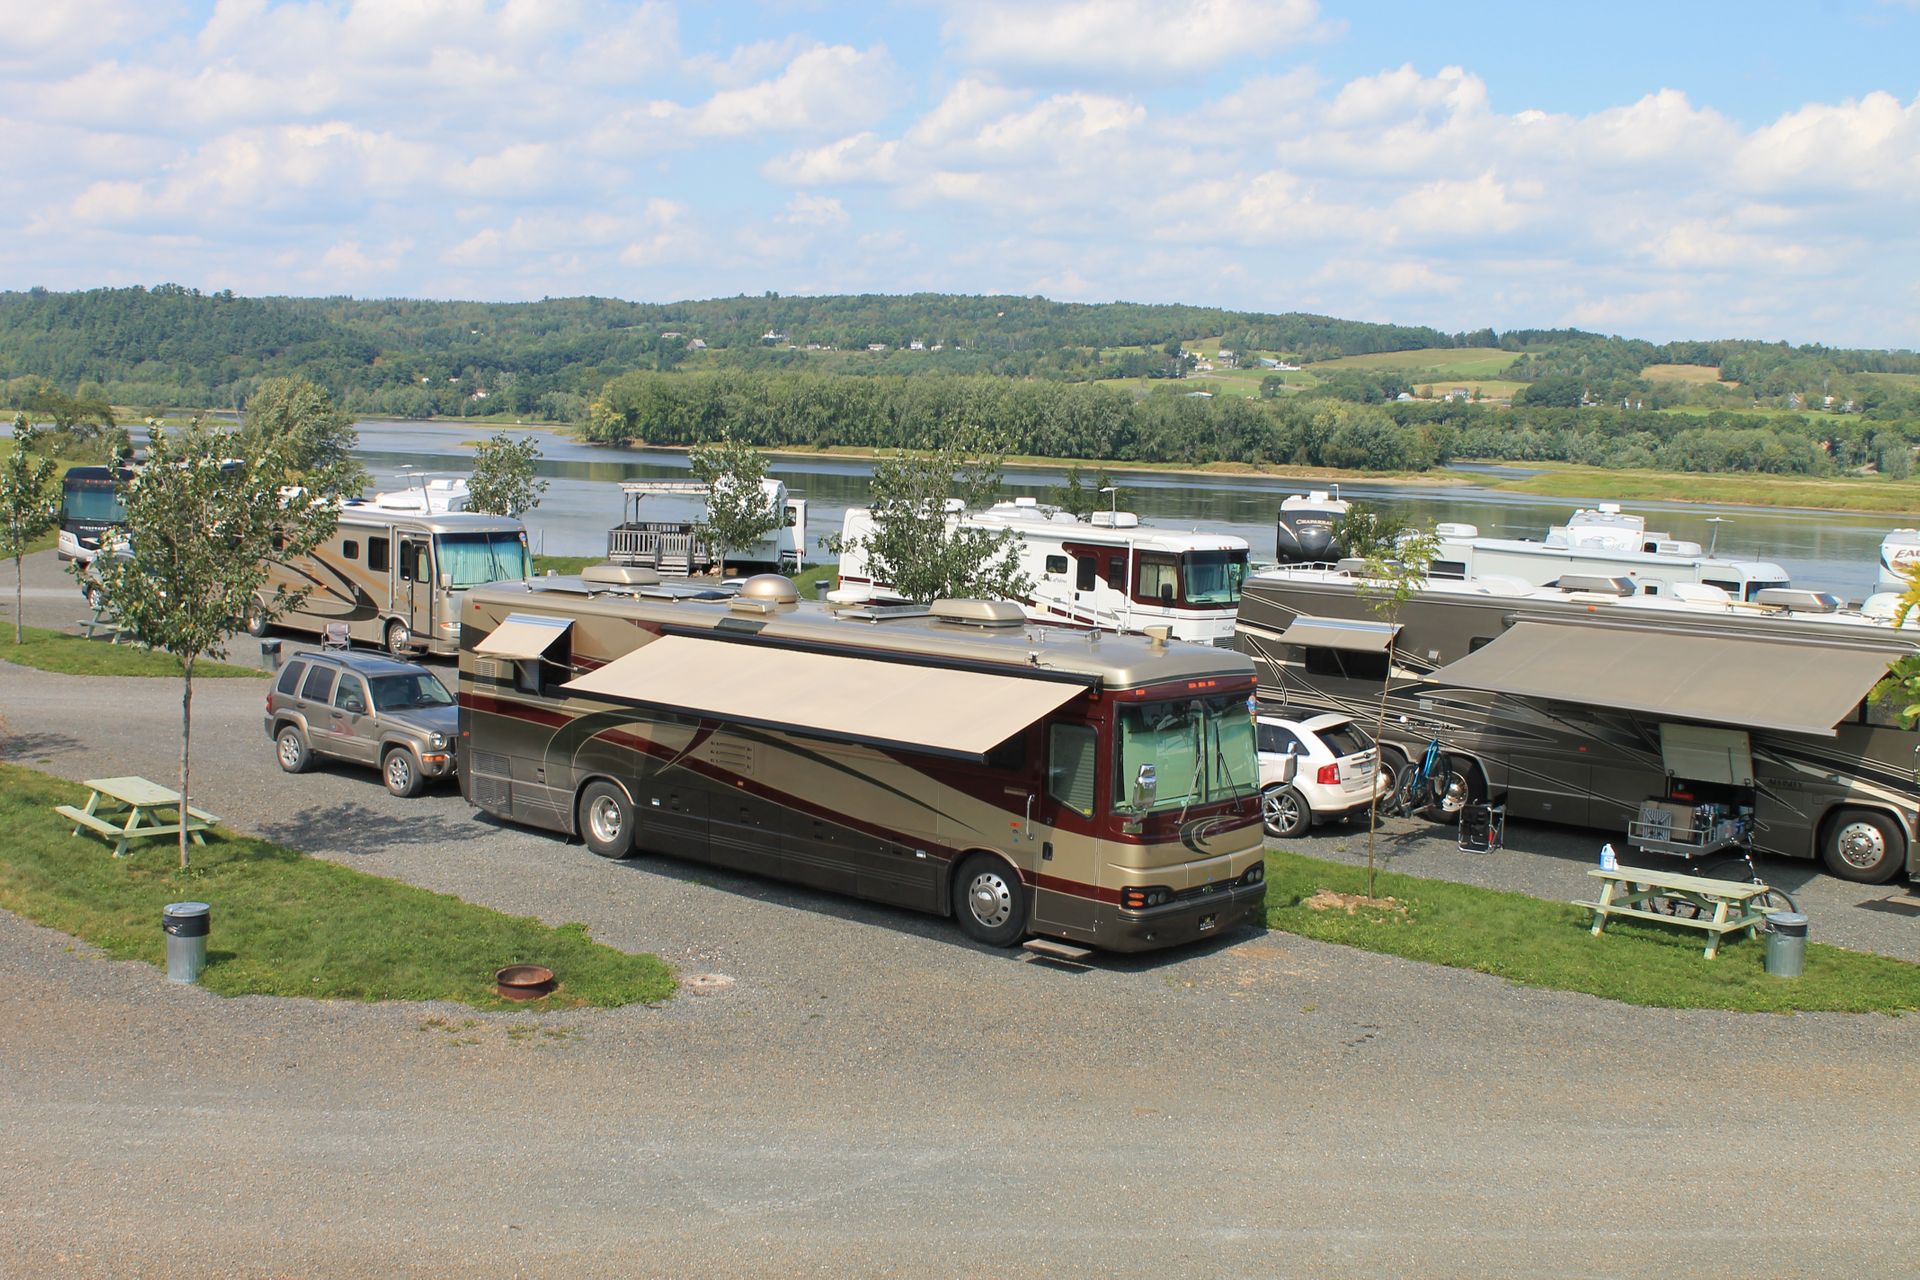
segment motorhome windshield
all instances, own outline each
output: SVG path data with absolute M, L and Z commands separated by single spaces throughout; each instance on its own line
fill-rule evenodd
M 126 518 L 126 509 L 115 493 L 113 481 L 109 478 L 93 478 L 78 480 L 69 477 L 63 489 L 63 517 L 67 520 L 112 524 L 123 523 Z
M 460 589 L 498 581 L 523 580 L 529 576 L 529 561 L 523 533 L 503 532 L 444 534 L 435 537 L 438 571 L 442 577 L 450 578 L 453 588 Z
M 1248 572 L 1247 552 L 1243 550 L 1191 551 L 1182 556 L 1183 597 L 1186 603 L 1194 605 L 1237 605 L 1241 598 L 1243 584 Z
M 1246 796 L 1258 788 L 1258 773 L 1253 721 L 1244 696 L 1218 695 L 1121 706 L 1119 713 L 1119 751 L 1115 795 L 1121 802 L 1115 807 L 1131 811 L 1133 787 L 1143 765 L 1152 765 L 1158 786 L 1150 810 L 1176 809 Z

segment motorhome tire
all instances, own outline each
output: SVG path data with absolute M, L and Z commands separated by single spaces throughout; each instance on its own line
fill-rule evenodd
M 304 772 L 310 767 L 312 758 L 308 741 L 300 728 L 293 724 L 285 724 L 276 732 L 276 757 L 283 771 L 296 774 Z
M 1884 883 L 1898 874 L 1906 862 L 1906 841 L 1894 821 L 1881 814 L 1863 809 L 1842 809 L 1833 815 L 1826 825 L 1821 845 L 1823 861 L 1836 876 L 1854 882 L 1872 884 Z
M 580 797 L 579 826 L 582 837 L 590 851 L 599 856 L 612 859 L 625 859 L 633 855 L 635 814 L 634 806 L 623 790 L 610 782 L 596 781 L 585 788 Z
M 244 619 L 244 628 L 249 635 L 258 638 L 267 635 L 269 624 L 265 608 L 257 597 L 249 602 Z
M 1267 787 L 1262 793 L 1261 806 L 1263 825 L 1267 835 L 1276 838 L 1293 838 L 1305 834 L 1312 825 L 1313 815 L 1309 804 L 1296 788 L 1282 784 Z
M 388 623 L 385 632 L 385 641 L 387 652 L 394 656 L 405 656 L 412 648 L 412 634 L 408 625 L 403 620 L 395 619 Z
M 403 746 L 396 746 L 387 751 L 382 762 L 382 776 L 388 790 L 397 797 L 410 798 L 419 794 L 424 784 L 421 769 L 411 750 Z
M 1468 805 L 1484 801 L 1486 794 L 1485 778 L 1477 764 L 1468 757 L 1447 756 L 1442 759 L 1440 775 L 1433 780 L 1434 801 L 1427 811 L 1429 817 L 1446 824 L 1457 824 Z
M 991 855 L 975 853 L 963 860 L 955 876 L 954 889 L 954 913 L 962 931 L 975 940 L 994 947 L 1011 947 L 1027 933 L 1027 893 L 1018 873 L 1002 860 Z
M 1376 804 L 1382 804 L 1394 794 L 1395 788 L 1407 766 L 1407 756 L 1396 747 L 1382 744 L 1378 747 L 1378 764 L 1379 776 L 1383 783 L 1379 789 Z

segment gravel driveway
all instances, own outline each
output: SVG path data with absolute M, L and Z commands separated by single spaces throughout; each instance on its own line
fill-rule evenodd
M 263 684 L 210 680 L 196 691 L 197 800 L 232 823 L 366 869 L 550 921 L 584 920 L 600 940 L 737 980 L 730 990 L 649 1009 L 484 1015 L 456 1006 L 319 1004 L 272 998 L 220 999 L 0 913 L 0 1255 L 9 1274 L 668 1275 L 1906 1275 L 1920 1123 L 1920 1019 L 1823 1015 L 1780 1017 L 1643 1010 L 1255 931 L 1180 952 L 1065 970 L 969 945 L 950 923 L 658 858 L 611 865 L 551 836 L 487 822 L 445 789 L 409 803 L 389 797 L 370 770 L 280 775 L 260 723 Z M 178 684 L 49 676 L 0 663 L 1 752 L 68 777 L 166 772 L 177 751 Z M 1576 897 L 1596 839 L 1545 827 L 1515 830 L 1516 851 L 1475 858 L 1410 823 L 1388 832 L 1395 868 Z M 1915 958 L 1911 893 L 1813 882 L 1816 936 Z M 51 568 L 34 564 L 28 621 L 78 617 Z M 1301 848 L 1351 858 L 1364 838 L 1333 827 Z

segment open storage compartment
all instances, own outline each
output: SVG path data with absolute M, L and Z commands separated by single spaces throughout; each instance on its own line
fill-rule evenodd
M 1644 800 L 1637 817 L 1629 823 L 1628 840 L 1642 850 L 1691 859 L 1743 843 L 1750 835 L 1753 821 L 1755 789 L 1750 740 L 1745 730 L 1663 722 L 1660 726 L 1662 756 L 1667 776 L 1666 794 Z

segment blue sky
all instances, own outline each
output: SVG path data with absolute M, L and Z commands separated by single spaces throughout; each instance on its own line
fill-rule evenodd
M 169 5 L 165 0 L 0 0 L 0 169 L 12 178 L 0 214 L 0 288 L 176 283 L 247 293 L 519 299 L 587 293 L 655 301 L 734 294 L 947 291 L 1301 310 L 1454 329 L 1570 326 L 1656 339 L 1732 336 L 1920 348 L 1920 0 L 1828 0 L 1824 3 L 1345 4 L 1327 0 L 982 0 L 880 4 L 453 0 Z

